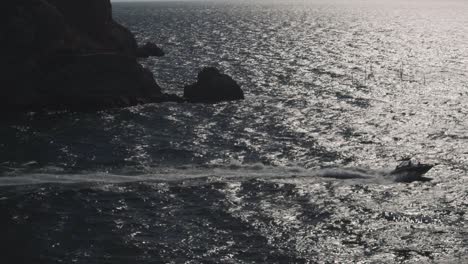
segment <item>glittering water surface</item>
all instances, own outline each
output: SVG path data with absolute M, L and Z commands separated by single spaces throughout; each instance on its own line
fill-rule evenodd
M 237 80 L 245 91 L 247 100 L 213 105 L 168 103 L 92 113 L 64 113 L 30 114 L 5 118 L 0 129 L 0 225 L 7 263 L 159 263 L 163 262 L 218 263 L 315 263 L 347 262 L 378 263 L 462 263 L 468 261 L 468 193 L 467 189 L 468 130 L 468 5 L 463 1 L 366 2 L 355 1 L 275 3 L 186 3 L 114 4 L 115 18 L 133 30 L 141 42 L 151 40 L 161 45 L 167 53 L 166 57 L 145 59 L 141 62 L 153 71 L 159 84 L 167 91 L 181 94 L 183 86 L 194 81 L 197 71 L 204 66 L 214 65 Z M 388 172 L 403 157 L 415 157 L 425 162 L 439 164 L 428 173 L 431 182 L 395 183 Z

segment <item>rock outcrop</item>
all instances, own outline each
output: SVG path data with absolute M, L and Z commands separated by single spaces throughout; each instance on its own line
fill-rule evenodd
M 162 94 L 151 73 L 136 61 L 137 43 L 133 35 L 124 27 L 115 22 L 112 17 L 110 0 L 14 0 L 3 3 L 0 12 L 0 83 L 0 106 L 2 110 L 21 111 L 48 109 L 69 109 L 80 110 L 99 109 L 120 106 L 126 106 L 153 101 L 159 101 L 173 97 Z
M 208 67 L 201 70 L 198 74 L 197 82 L 193 84 L 189 85 L 184 88 L 184 97 L 187 101 L 192 102 L 213 103 L 223 101 L 239 100 L 244 99 L 244 94 L 241 88 L 232 78 L 225 74 L 220 73 L 218 69 L 212 67 Z
M 148 42 L 142 46 L 138 47 L 136 52 L 136 56 L 142 58 L 146 58 L 154 56 L 156 57 L 160 57 L 165 55 L 164 51 L 159 47 L 155 44 L 150 42 Z

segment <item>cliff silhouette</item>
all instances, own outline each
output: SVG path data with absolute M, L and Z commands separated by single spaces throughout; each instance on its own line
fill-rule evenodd
M 140 65 L 136 59 L 138 48 L 136 40 L 130 31 L 113 20 L 110 0 L 16 0 L 3 3 L 0 13 L 0 87 L 0 106 L 5 111 L 32 111 L 45 109 L 52 110 L 92 110 L 105 108 L 129 106 L 141 103 L 158 102 L 178 98 L 163 94 L 154 79 L 151 72 Z

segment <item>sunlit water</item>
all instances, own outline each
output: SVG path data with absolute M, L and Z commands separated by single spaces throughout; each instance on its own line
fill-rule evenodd
M 182 94 L 183 86 L 194 81 L 197 71 L 204 66 L 216 66 L 237 80 L 245 91 L 247 100 L 213 105 L 164 103 L 93 113 L 62 113 L 32 114 L 4 117 L 0 129 L 0 225 L 5 263 L 258 263 L 403 263 L 462 263 L 468 261 L 468 176 L 468 4 L 463 1 L 357 1 L 307 1 L 284 4 L 252 3 L 180 3 L 114 4 L 115 18 L 135 32 L 140 42 L 154 41 L 166 49 L 166 57 L 145 59 L 141 62 L 153 71 L 159 84 L 168 92 Z M 432 182 L 395 183 L 388 173 L 404 157 L 414 157 L 428 163 L 438 163 L 426 176 L 433 178 Z

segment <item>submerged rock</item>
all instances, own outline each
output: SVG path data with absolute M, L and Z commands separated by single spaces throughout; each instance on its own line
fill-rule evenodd
M 422 164 L 419 162 L 415 163 L 408 159 L 400 163 L 390 174 L 395 176 L 395 182 L 402 182 L 425 181 L 429 181 L 433 179 L 427 177 L 423 177 L 428 171 L 434 167 L 434 165 L 426 164 Z
M 159 47 L 155 44 L 150 42 L 148 42 L 142 46 L 138 47 L 136 52 L 136 56 L 142 58 L 147 58 L 151 56 L 153 56 L 160 57 L 165 55 L 164 51 Z
M 241 88 L 232 78 L 225 74 L 220 73 L 219 70 L 213 67 L 208 67 L 201 70 L 198 74 L 197 82 L 193 84 L 189 85 L 184 88 L 184 97 L 190 102 L 198 102 L 213 103 L 223 101 L 239 100 L 244 99 L 244 94 Z

